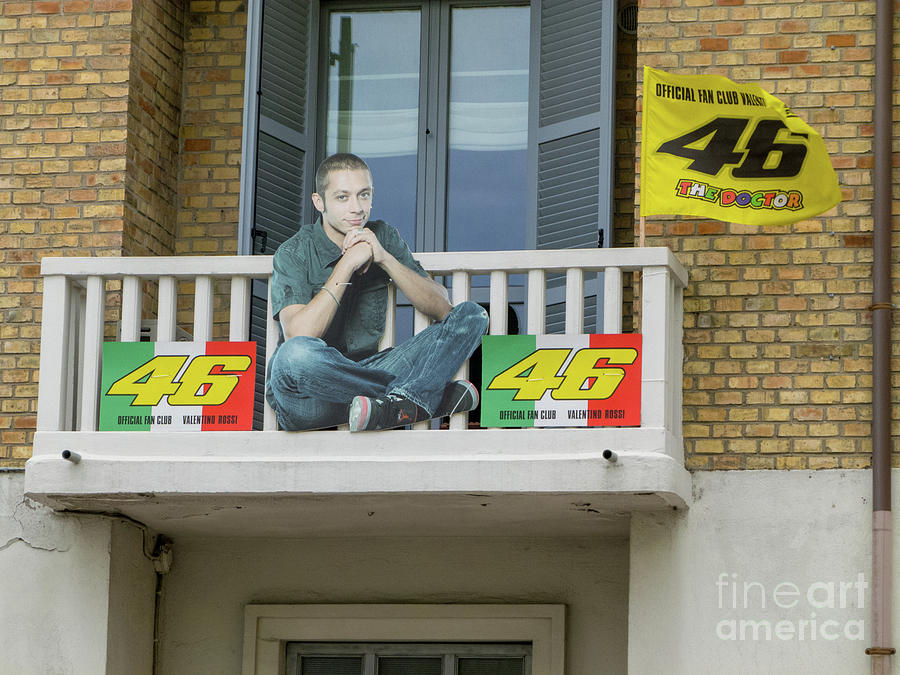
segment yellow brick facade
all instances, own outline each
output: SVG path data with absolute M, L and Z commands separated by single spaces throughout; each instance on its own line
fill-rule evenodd
M 59 0 L 47 2 L 5 2 L 0 5 L 0 256 L 0 306 L 3 312 L 0 333 L 0 464 L 19 465 L 31 454 L 30 444 L 35 424 L 41 311 L 40 259 L 45 255 L 120 255 L 125 247 L 124 217 L 131 8 L 131 0 Z
M 239 0 L 194 0 L 187 3 L 184 28 L 185 41 L 179 189 L 175 251 L 179 255 L 232 255 L 237 254 L 243 97 L 244 61 L 247 11 L 246 3 Z M 217 286 L 214 301 L 214 317 L 219 337 L 227 336 L 228 310 L 228 287 L 223 283 Z M 186 287 L 179 300 L 179 322 L 188 328 L 192 317 L 191 287 Z
M 126 160 L 126 245 L 122 255 L 172 255 L 175 251 L 178 180 L 179 146 L 181 111 L 184 12 L 181 3 L 168 0 L 133 0 L 130 31 L 130 66 L 127 74 L 128 114 Z
M 244 59 L 246 27 L 246 3 L 239 0 L 194 0 L 187 3 L 185 22 L 184 91 L 181 136 L 181 173 L 179 182 L 176 253 L 180 255 L 213 255 L 236 254 L 238 218 L 243 99 Z
M 871 201 L 874 2 L 742 0 L 641 0 L 637 36 L 620 35 L 617 70 L 615 244 L 628 247 L 637 241 L 635 175 L 639 167 L 641 68 L 644 64 L 680 73 L 715 72 L 739 81 L 755 81 L 784 101 L 824 136 L 843 189 L 844 203 L 821 217 L 777 229 L 680 218 L 654 218 L 646 223 L 646 244 L 670 246 L 691 272 L 685 300 L 684 431 L 689 469 L 862 467 L 868 465 L 871 369 Z M 43 255 L 213 255 L 236 253 L 247 6 L 242 0 L 31 0 L 0 3 L 0 430 L 0 466 L 20 466 L 28 456 L 35 423 L 41 307 L 39 264 Z
M 684 429 L 688 469 L 746 468 L 856 468 L 869 466 L 872 368 L 871 322 L 872 186 L 874 2 L 755 2 L 740 0 L 644 0 L 639 13 L 638 63 L 680 73 L 715 73 L 740 81 L 755 81 L 782 100 L 823 135 L 842 187 L 843 203 L 822 216 L 786 227 L 754 227 L 683 218 L 655 218 L 646 222 L 647 245 L 669 245 L 690 271 L 691 283 L 685 295 Z M 899 258 L 895 242 L 893 277 L 900 278 Z

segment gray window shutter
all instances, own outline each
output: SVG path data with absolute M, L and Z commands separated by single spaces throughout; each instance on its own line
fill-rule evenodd
M 304 193 L 308 185 L 314 135 L 309 131 L 307 110 L 310 75 L 315 75 L 310 67 L 310 44 L 311 36 L 309 0 L 266 0 L 263 4 L 259 82 L 259 125 L 255 190 L 255 215 L 253 225 L 257 232 L 253 253 L 271 254 L 284 241 L 294 234 L 303 222 L 310 196 Z
M 611 237 L 615 32 L 615 0 L 532 0 L 531 114 L 529 134 L 535 244 L 536 249 L 609 247 Z M 556 276 L 549 280 L 547 332 L 562 332 L 564 304 L 552 301 L 563 280 Z M 585 330 L 592 333 L 596 327 L 597 304 L 592 297 L 585 310 Z M 586 286 L 596 292 L 597 282 L 586 279 Z
M 242 205 L 241 252 L 270 255 L 299 229 L 309 216 L 313 167 L 314 115 L 309 114 L 315 69 L 313 61 L 315 36 L 313 28 L 315 7 L 309 0 L 263 0 L 260 13 L 251 11 L 248 23 L 248 64 L 245 144 L 242 189 L 246 206 Z M 251 298 L 250 339 L 257 342 L 257 387 L 254 410 L 254 428 L 262 428 L 265 365 L 265 334 L 267 315 L 267 284 L 254 281 Z
M 298 675 L 361 675 L 363 671 L 363 661 L 361 657 L 327 657 L 310 656 L 302 658 Z

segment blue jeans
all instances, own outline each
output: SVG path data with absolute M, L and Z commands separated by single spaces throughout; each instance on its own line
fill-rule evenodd
M 354 397 L 359 395 L 374 397 L 395 394 L 408 398 L 430 413 L 434 412 L 448 383 L 479 344 L 488 327 L 488 314 L 480 305 L 468 301 L 455 306 L 445 319 L 430 326 L 402 344 L 380 352 L 356 362 L 349 359 L 321 339 L 308 337 L 294 337 L 281 344 L 270 361 L 267 376 L 267 399 L 275 411 L 281 428 L 287 430 L 305 430 L 339 425 L 347 422 L 349 405 Z

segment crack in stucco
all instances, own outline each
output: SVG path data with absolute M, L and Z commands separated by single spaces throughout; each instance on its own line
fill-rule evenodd
M 2 552 L 13 546 L 15 544 L 20 542 L 30 546 L 30 545 L 27 541 L 20 537 L 13 537 L 4 544 L 0 546 L 0 552 Z
M 17 538 L 30 547 L 40 550 L 63 552 L 68 551 L 71 546 L 71 537 L 59 535 L 62 531 L 56 518 L 60 518 L 49 509 L 26 497 L 15 508 L 12 515 L 13 520 L 18 524 L 22 531 L 23 536 Z
M 76 520 L 54 513 L 53 510 L 24 496 L 20 477 L 16 476 L 11 480 L 0 480 L 0 551 L 6 550 L 18 541 L 33 549 L 55 552 L 65 552 L 71 548 L 80 525 Z

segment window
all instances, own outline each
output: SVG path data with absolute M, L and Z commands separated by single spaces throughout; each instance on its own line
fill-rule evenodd
M 350 151 L 364 158 L 372 169 L 376 187 L 372 216 L 394 225 L 413 250 L 514 250 L 527 248 L 526 210 L 530 13 L 528 4 L 461 4 L 447 0 L 422 0 L 396 8 L 380 3 L 343 0 L 321 4 L 319 116 L 319 156 Z M 396 322 L 399 341 L 413 334 L 413 316 L 405 298 L 401 300 Z M 487 303 L 487 277 L 476 280 L 472 299 Z M 514 299 L 522 294 L 523 278 L 512 279 Z M 524 308 L 520 301 L 512 309 L 520 315 Z
M 270 255 L 303 224 L 316 218 L 310 201 L 316 164 L 326 153 L 364 140 L 356 131 L 381 127 L 370 141 L 392 153 L 372 159 L 377 177 L 374 215 L 399 227 L 413 250 L 592 248 L 611 245 L 611 224 L 616 0 L 481 0 L 354 0 L 353 4 L 310 0 L 250 0 L 248 16 L 238 253 Z M 257 382 L 264 383 L 265 285 L 253 283 L 250 339 L 258 341 Z M 563 330 L 560 279 L 549 279 L 547 332 Z M 353 44 L 368 50 L 386 45 L 399 53 L 365 61 Z M 585 330 L 593 331 L 600 310 L 589 302 L 585 312 Z M 262 425 L 262 397 L 257 395 L 255 426 Z M 520 302 L 522 286 L 510 288 L 510 301 Z M 395 202 L 385 201 L 398 185 L 406 187 Z M 587 296 L 597 293 L 596 282 L 587 280 Z M 508 127 L 501 141 L 494 124 Z M 525 149 L 522 145 L 522 115 L 525 119 Z M 387 102 L 385 92 L 399 98 Z M 527 67 L 522 61 L 527 43 Z
M 240 253 L 270 254 L 303 223 L 315 220 L 310 200 L 316 163 L 330 150 L 355 149 L 374 162 L 378 180 L 375 217 L 395 222 L 416 250 L 491 248 L 579 248 L 609 245 L 612 204 L 612 167 L 616 2 L 611 0 L 508 0 L 398 0 L 393 3 L 357 0 L 353 4 L 310 0 L 258 0 L 249 3 L 239 242 Z M 396 188 L 402 193 L 396 204 L 383 202 Z M 505 224 L 523 222 L 522 227 L 500 227 L 494 218 Z
M 420 643 L 405 644 L 401 643 L 309 643 L 298 642 L 286 644 L 286 675 L 530 675 L 530 644 L 495 644 L 473 643 L 448 644 Z
M 528 4 L 461 5 L 445 0 L 428 0 L 396 9 L 378 8 L 378 3 L 323 3 L 321 67 L 325 86 L 320 88 L 320 120 L 322 156 L 343 150 L 365 157 L 376 178 L 376 197 L 373 215 L 392 223 L 415 250 L 498 250 L 526 248 L 527 159 L 530 11 Z
M 314 675 L 370 675 L 364 669 L 378 663 L 380 675 L 426 675 L 429 668 L 455 666 L 455 671 L 437 670 L 438 675 L 520 675 L 565 675 L 565 608 L 561 605 L 389 605 L 365 604 L 361 605 L 248 605 L 245 609 L 243 675 Z

